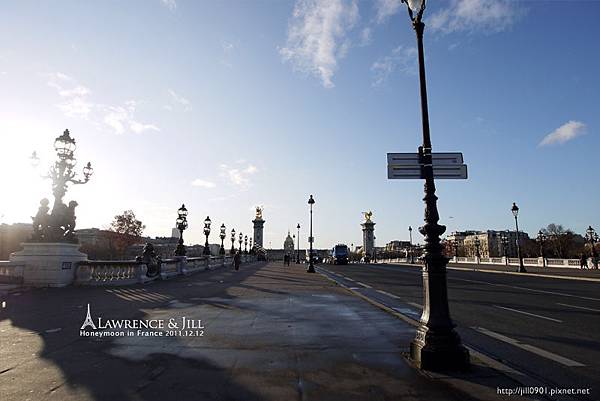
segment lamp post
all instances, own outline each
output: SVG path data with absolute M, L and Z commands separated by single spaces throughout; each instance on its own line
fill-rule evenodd
M 211 221 L 208 215 L 204 221 L 204 234 L 206 238 L 205 243 L 203 254 L 205 255 L 209 255 L 211 254 L 210 249 L 208 238 L 209 238 L 211 222 Z
M 235 229 L 232 229 L 231 232 L 231 247 L 230 254 L 233 255 L 235 254 L 235 250 L 234 246 L 235 240 L 235 233 L 236 235 Z
M 223 223 L 220 228 L 220 232 L 221 246 L 219 253 L 221 255 L 225 255 L 224 241 L 226 237 L 226 228 L 224 224 L 225 223 Z
M 463 346 L 450 316 L 447 293 L 446 268 L 448 260 L 444 255 L 440 239 L 446 228 L 438 224 L 439 216 L 432 163 L 432 146 L 430 137 L 423 44 L 424 23 L 422 21 L 422 16 L 425 9 L 425 0 L 401 0 L 407 4 L 408 13 L 417 37 L 422 124 L 423 144 L 419 148 L 419 159 L 421 166 L 422 176 L 425 180 L 424 193 L 425 210 L 424 217 L 425 224 L 418 230 L 425 236 L 423 278 L 424 303 L 423 311 L 415 339 L 411 343 L 410 352 L 411 358 L 418 367 L 431 370 L 448 369 L 461 369 L 469 366 L 469 351 Z
M 518 217 L 519 209 L 517 205 L 513 201 L 513 205 L 511 209 L 513 215 L 515 219 L 516 233 L 517 237 L 516 241 L 517 249 L 517 254 L 519 261 L 518 273 L 519 272 L 526 272 L 526 270 L 523 264 L 522 253 L 521 255 L 520 239 L 520 235 L 518 225 Z
M 54 140 L 54 147 L 58 160 L 50 167 L 47 175 L 41 177 L 51 179 L 54 202 L 51 213 L 49 214 L 48 200 L 44 198 L 36 216 L 33 220 L 33 233 L 32 240 L 38 242 L 78 242 L 74 232 L 75 224 L 75 209 L 77 202 L 71 201 L 68 206 L 62 203 L 69 183 L 78 185 L 87 183 L 93 174 L 93 169 L 89 161 L 82 170 L 83 179 L 77 179 L 74 169 L 78 160 L 73 156 L 76 149 L 75 139 L 71 137 L 68 129 Z M 40 161 L 35 150 L 30 157 L 32 166 L 37 167 Z
M 184 245 L 183 238 L 183 231 L 188 228 L 187 216 L 188 212 L 183 203 L 181 207 L 178 210 L 178 217 L 176 220 L 176 226 L 180 233 L 180 237 L 178 241 L 178 244 L 175 251 L 175 256 L 186 256 L 186 249 Z
M 300 237 L 300 229 L 301 227 L 299 223 L 297 225 L 297 251 L 296 264 L 299 264 L 300 262 L 300 247 L 299 243 Z
M 247 248 L 248 241 L 248 237 L 249 236 L 245 235 L 244 240 L 244 253 L 246 254 L 248 253 Z
M 409 229 L 409 247 L 410 263 L 413 264 L 414 262 L 412 248 L 412 226 L 409 226 L 408 231 Z
M 309 198 L 308 203 L 310 207 L 310 223 L 309 246 L 309 266 L 307 270 L 307 272 L 311 273 L 315 272 L 313 260 L 313 245 L 314 237 L 313 239 L 312 221 L 313 209 L 313 205 L 315 202 L 312 193 Z
M 481 243 L 478 237 L 476 237 L 474 241 L 474 244 L 476 249 L 475 256 L 478 258 L 480 258 L 480 247 Z
M 253 254 L 253 248 L 252 243 L 253 241 L 251 236 L 249 239 L 250 254 Z
M 504 234 L 501 234 L 501 241 L 503 252 L 503 256 L 505 257 L 506 261 L 507 264 L 508 262 L 508 248 L 509 240 L 506 234 L 502 233 Z
M 239 247 L 239 251 L 241 254 L 242 250 L 243 234 L 244 233 L 240 232 L 238 237 Z
M 458 262 L 458 256 L 459 243 L 457 239 L 454 239 L 452 244 L 454 249 L 454 255 Z
M 586 231 L 586 234 L 585 239 L 590 243 L 591 249 L 592 262 L 594 266 L 595 269 L 598 269 L 598 257 L 597 253 L 595 249 L 595 245 L 599 240 L 598 234 L 595 231 L 590 225 Z
M 540 254 L 541 259 L 542 257 L 542 266 L 546 268 L 545 254 L 544 249 L 544 245 L 546 241 L 547 238 L 545 234 L 540 230 L 538 232 L 537 238 L 536 238 L 539 244 Z

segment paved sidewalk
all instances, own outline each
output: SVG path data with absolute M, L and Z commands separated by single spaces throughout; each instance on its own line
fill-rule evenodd
M 453 400 L 492 399 L 497 387 L 516 385 L 494 371 L 477 365 L 471 373 L 450 376 L 461 388 L 450 387 L 445 380 L 426 377 L 409 365 L 403 356 L 414 334 L 414 328 L 340 288 L 319 274 L 306 274 L 303 267 L 260 263 L 245 266 L 239 271 L 220 269 L 170 281 L 128 287 L 40 289 L 8 295 L 6 307 L 0 310 L 0 397 L 3 401 L 22 400 L 325 400 Z M 88 302 L 93 320 L 124 319 L 201 319 L 204 336 L 146 337 L 80 337 Z M 144 330 L 149 334 L 161 330 Z

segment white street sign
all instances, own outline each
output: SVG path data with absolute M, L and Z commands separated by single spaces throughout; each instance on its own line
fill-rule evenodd
M 421 169 L 421 165 L 416 165 L 388 165 L 388 179 L 419 179 L 423 178 Z M 437 165 L 433 164 L 433 173 L 435 178 L 442 179 L 467 179 L 467 166 L 463 164 L 459 165 Z
M 388 165 L 414 165 L 419 166 L 419 157 L 418 153 L 387 153 L 388 161 Z M 454 153 L 432 153 L 432 161 L 434 166 L 439 165 L 463 165 L 463 155 L 459 152 Z

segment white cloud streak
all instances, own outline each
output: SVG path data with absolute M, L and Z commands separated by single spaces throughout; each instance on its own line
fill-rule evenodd
M 298 0 L 295 5 L 292 17 L 289 23 L 286 47 L 280 49 L 280 54 L 284 61 L 290 62 L 296 70 L 313 75 L 319 78 L 326 89 L 334 87 L 333 78 L 338 66 L 338 60 L 343 58 L 350 46 L 350 42 L 347 36 L 348 32 L 353 29 L 359 18 L 357 0 Z
M 377 0 L 375 5 L 376 9 L 376 18 L 378 23 L 381 23 L 385 21 L 391 16 L 397 13 L 402 5 L 401 0 Z
M 173 12 L 177 9 L 177 5 L 176 0 L 160 0 L 162 4 L 166 7 L 172 12 Z
M 428 20 L 430 27 L 434 30 L 444 33 L 449 33 L 461 31 L 473 32 L 476 31 L 481 31 L 485 33 L 493 33 L 503 31 L 510 28 L 523 13 L 518 2 L 507 0 L 452 0 L 449 7 L 441 10 L 433 14 Z
M 581 135 L 585 134 L 586 126 L 584 123 L 577 121 L 571 120 L 547 135 L 543 139 L 538 146 L 544 146 L 556 144 L 562 144 L 566 142 L 570 141 Z
M 191 102 L 186 98 L 178 94 L 173 90 L 169 88 L 168 92 L 170 96 L 171 100 L 171 104 L 165 105 L 164 107 L 168 110 L 173 110 L 173 105 L 175 105 L 181 107 L 184 111 L 188 111 L 191 110 Z
M 251 164 L 247 164 L 246 167 L 232 167 L 225 164 L 221 164 L 220 168 L 222 172 L 221 175 L 227 178 L 232 185 L 236 186 L 241 189 L 247 189 L 251 184 L 250 180 L 250 176 L 251 176 L 258 172 L 257 167 Z
M 63 73 L 57 72 L 43 75 L 48 79 L 47 84 L 56 90 L 61 100 L 56 106 L 68 117 L 80 118 L 94 122 L 98 122 L 110 128 L 117 134 L 121 134 L 130 131 L 138 134 L 147 131 L 158 131 L 160 130 L 156 125 L 139 122 L 135 117 L 137 102 L 133 100 L 126 101 L 124 105 L 108 105 L 92 102 L 89 98 L 92 92 L 85 86 L 80 84 L 73 78 Z
M 394 71 L 398 70 L 403 73 L 413 75 L 417 74 L 417 50 L 413 47 L 405 47 L 401 45 L 392 50 L 391 54 L 381 58 L 374 62 L 371 67 L 371 71 L 374 77 L 372 85 L 373 87 L 381 86 L 386 83 L 389 77 Z

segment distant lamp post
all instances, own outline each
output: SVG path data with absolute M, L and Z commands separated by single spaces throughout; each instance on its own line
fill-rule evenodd
M 242 250 L 243 234 L 244 233 L 240 232 L 238 237 L 239 247 L 239 251 L 241 254 Z
M 516 233 L 517 239 L 516 237 L 517 254 L 519 261 L 518 273 L 519 272 L 526 272 L 526 270 L 523 264 L 523 260 L 521 252 L 520 242 L 520 235 L 518 225 L 518 217 L 519 209 L 517 205 L 513 201 L 513 205 L 511 209 L 513 215 L 515 219 Z
M 454 239 L 452 244 L 454 249 L 454 255 L 456 259 L 459 257 L 458 252 L 459 247 L 459 243 L 457 239 Z
M 501 235 L 501 243 L 503 251 L 503 255 L 505 258 L 507 263 L 508 261 L 508 250 L 509 240 L 507 235 L 503 233 Z
M 66 194 L 68 183 L 77 185 L 87 183 L 93 174 L 93 169 L 89 161 L 82 170 L 83 179 L 77 179 L 74 169 L 77 161 L 74 155 L 76 147 L 75 139 L 70 136 L 69 130 L 65 130 L 62 135 L 55 138 L 54 147 L 58 159 L 50 168 L 48 174 L 42 177 L 52 179 L 52 187 L 54 198 L 54 202 L 51 213 L 49 214 L 48 200 L 44 198 L 40 203 L 40 207 L 33 221 L 33 233 L 32 240 L 36 242 L 78 242 L 74 232 L 75 226 L 75 209 L 78 203 L 72 200 L 67 207 L 63 202 L 63 198 Z M 35 150 L 30 157 L 32 166 L 37 167 L 40 161 Z
M 209 241 L 208 239 L 210 234 L 211 228 L 210 229 L 211 224 L 211 220 L 210 219 L 208 215 L 204 221 L 204 227 L 203 231 L 206 238 L 205 243 L 203 254 L 205 255 L 209 255 L 211 254 L 210 250 Z
M 409 226 L 408 231 L 409 229 L 409 251 L 410 263 L 413 264 L 414 262 L 412 248 L 412 230 L 413 232 L 412 226 Z
M 542 266 L 546 268 L 545 253 L 544 245 L 547 239 L 546 235 L 540 230 L 539 231 L 536 238 L 538 242 L 539 246 L 539 250 L 540 256 L 542 259 Z
M 445 231 L 446 227 L 438 224 L 439 217 L 432 162 L 432 148 L 429 124 L 423 42 L 424 25 L 422 18 L 425 7 L 425 0 L 402 0 L 407 6 L 408 13 L 417 38 L 422 126 L 423 143 L 419 148 L 419 160 L 424 181 L 425 223 L 419 230 L 425 236 L 423 278 L 423 289 L 424 297 L 422 314 L 415 338 L 411 343 L 410 350 L 411 358 L 419 368 L 431 370 L 463 369 L 469 366 L 469 351 L 463 346 L 450 316 L 447 292 L 446 267 L 448 260 L 444 255 L 440 237 Z
M 248 237 L 249 236 L 245 235 L 244 240 L 244 253 L 246 254 L 248 253 L 247 248 L 248 241 Z
M 254 253 L 253 248 L 253 244 L 252 246 L 253 242 L 252 237 L 250 237 L 249 240 L 250 254 L 253 254 Z
M 313 195 L 310 195 L 308 202 L 308 203 L 310 207 L 310 223 L 309 246 L 309 266 L 307 270 L 307 272 L 311 273 L 315 273 L 314 265 L 313 260 L 313 244 L 314 240 L 313 235 L 312 224 L 313 206 L 315 202 Z
M 591 249 L 592 262 L 595 268 L 598 269 L 598 256 L 595 248 L 595 244 L 600 241 L 599 240 L 599 236 L 591 226 L 590 225 L 586 231 L 586 234 L 585 239 L 590 243 Z
M 220 232 L 221 246 L 219 253 L 221 255 L 225 255 L 224 241 L 226 237 L 226 228 L 224 224 L 225 223 L 223 223 L 220 228 Z
M 234 244 L 235 242 L 235 233 L 236 235 L 235 229 L 232 229 L 231 232 L 231 248 L 230 253 L 232 256 L 235 252 Z
M 481 257 L 480 250 L 481 242 L 479 238 L 477 236 L 474 241 L 475 248 L 475 255 L 478 259 L 479 258 Z
M 178 217 L 176 220 L 176 226 L 179 231 L 180 235 L 177 246 L 175 252 L 175 256 L 186 256 L 186 249 L 184 245 L 183 236 L 183 232 L 188 226 L 187 218 L 188 212 L 183 203 L 181 207 L 178 210 Z
M 297 234 L 298 232 L 297 239 L 297 251 L 296 264 L 299 264 L 300 262 L 300 247 L 299 243 L 300 239 L 300 229 L 301 227 L 299 223 L 297 225 Z

